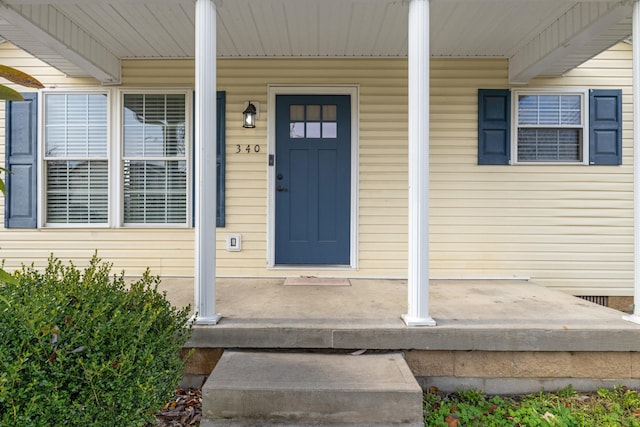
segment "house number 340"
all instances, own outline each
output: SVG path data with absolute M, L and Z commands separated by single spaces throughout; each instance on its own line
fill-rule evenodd
M 237 144 L 235 153 L 243 153 L 241 152 L 252 153 L 252 152 L 256 153 L 260 152 L 260 145 L 256 145 L 252 146 L 250 145 L 246 145 L 243 149 L 243 145 Z

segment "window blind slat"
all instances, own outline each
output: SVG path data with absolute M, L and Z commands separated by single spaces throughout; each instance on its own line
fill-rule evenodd
M 582 152 L 583 124 L 582 97 L 577 94 L 549 94 L 543 95 L 523 94 L 518 96 L 518 107 L 517 111 L 519 128 L 517 130 L 517 161 L 522 162 L 580 162 L 583 158 Z
M 187 212 L 186 171 L 181 168 L 178 161 L 125 161 L 123 170 L 124 176 L 124 217 L 125 223 L 185 223 L 187 219 Z
M 518 130 L 518 161 L 538 162 L 552 162 L 557 161 L 562 162 L 573 161 L 577 158 L 581 158 L 581 129 L 538 129 L 522 128 Z
M 129 224 L 185 224 L 187 220 L 187 188 L 185 138 L 186 98 L 184 94 L 124 94 L 123 154 L 123 173 L 124 223 Z
M 107 157 L 108 135 L 108 100 L 105 94 L 88 93 L 61 94 L 47 93 L 45 97 L 45 126 L 46 210 L 46 223 L 104 224 L 108 222 L 108 161 Z M 89 160 L 89 158 L 103 158 L 103 160 Z
M 106 223 L 108 208 L 108 161 L 48 161 L 47 166 L 47 186 L 46 190 L 47 208 L 47 223 Z

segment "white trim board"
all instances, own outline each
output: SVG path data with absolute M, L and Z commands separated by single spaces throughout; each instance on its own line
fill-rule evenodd
M 307 95 L 350 95 L 351 99 L 351 165 L 350 248 L 350 266 L 340 266 L 334 269 L 358 269 L 358 219 L 359 197 L 359 85 L 331 86 L 318 85 L 314 86 L 296 86 L 268 85 L 268 112 L 267 135 L 268 157 L 275 156 L 276 140 L 275 132 L 276 108 L 276 95 L 302 94 Z M 300 266 L 275 265 L 275 167 L 267 166 L 267 206 L 268 210 L 267 231 L 267 269 L 299 269 Z M 323 266 L 310 266 L 312 270 Z

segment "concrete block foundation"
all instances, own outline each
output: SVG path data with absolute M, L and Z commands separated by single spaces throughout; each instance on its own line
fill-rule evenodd
M 591 391 L 601 387 L 612 387 L 618 385 L 624 385 L 636 388 L 640 387 L 640 352 L 583 352 L 563 351 L 545 352 L 495 351 L 417 350 L 404 350 L 403 354 L 408 367 L 423 388 L 435 386 L 444 391 L 454 391 L 458 389 L 479 388 L 491 394 L 515 394 L 536 392 L 541 390 L 554 391 L 565 387 L 571 384 L 575 390 Z M 190 351 L 191 355 L 187 362 L 185 372 L 185 382 L 192 384 L 202 383 L 213 369 L 223 353 L 222 349 L 197 348 Z M 319 349 L 310 351 L 311 353 L 346 354 L 350 351 L 330 351 Z

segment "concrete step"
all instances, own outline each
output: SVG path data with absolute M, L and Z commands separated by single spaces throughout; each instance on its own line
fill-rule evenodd
M 358 356 L 329 354 L 238 351 L 225 351 L 217 365 L 204 385 L 202 399 L 203 419 L 202 426 L 269 425 L 303 426 L 308 425 L 372 425 L 423 426 L 422 391 L 400 353 L 363 355 Z

